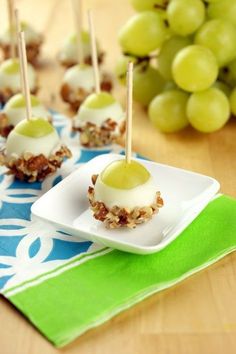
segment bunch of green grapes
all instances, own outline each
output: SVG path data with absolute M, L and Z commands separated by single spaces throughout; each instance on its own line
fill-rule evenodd
M 128 61 L 134 61 L 134 99 L 147 107 L 150 119 L 159 130 L 166 133 L 179 131 L 189 124 L 202 133 L 213 132 L 222 128 L 231 116 L 236 116 L 236 0 L 129 0 L 136 12 L 120 30 L 118 37 L 122 51 L 122 55 L 117 63 L 116 72 L 121 83 L 125 84 L 125 74 Z

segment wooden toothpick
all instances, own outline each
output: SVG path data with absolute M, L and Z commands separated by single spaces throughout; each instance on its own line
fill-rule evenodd
M 14 15 L 14 0 L 8 0 L 8 15 L 9 23 L 10 41 L 10 52 L 11 58 L 15 58 L 16 56 L 15 38 L 15 32 Z
M 16 29 L 17 37 L 18 53 L 20 64 L 20 71 L 21 89 L 23 94 L 25 97 L 24 87 L 23 70 L 22 64 L 23 60 L 22 59 L 22 55 L 20 41 L 19 35 L 21 31 L 20 19 L 19 18 L 19 13 L 18 9 L 16 9 L 14 10 L 15 18 Z
M 79 64 L 84 64 L 84 55 L 83 51 L 82 34 L 82 0 L 72 0 L 72 6 L 74 17 L 75 26 L 77 35 L 77 44 L 78 56 L 78 60 Z
M 89 26 L 90 38 L 92 57 L 92 61 L 94 74 L 95 86 L 95 91 L 97 94 L 100 93 L 100 82 L 98 65 L 98 61 L 97 50 L 95 34 L 94 27 L 91 10 L 88 10 L 88 18 Z
M 31 101 L 29 85 L 28 80 L 27 61 L 26 52 L 25 39 L 24 32 L 22 31 L 20 31 L 19 35 L 20 49 L 21 57 L 20 55 L 20 60 L 22 68 L 23 80 L 24 93 L 26 105 L 26 110 L 27 120 L 30 120 L 31 118 Z
M 125 152 L 126 162 L 130 164 L 132 153 L 132 121 L 133 93 L 133 63 L 129 61 L 128 65 L 127 76 L 127 106 L 126 129 L 126 133 Z

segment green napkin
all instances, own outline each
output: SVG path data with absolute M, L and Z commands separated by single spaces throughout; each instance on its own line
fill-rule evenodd
M 99 250 L 89 258 L 79 257 L 66 265 L 45 275 L 32 280 L 21 287 L 8 291 L 4 295 L 52 342 L 57 346 L 65 345 L 87 330 L 106 321 L 116 314 L 131 306 L 154 293 L 172 286 L 220 259 L 227 254 L 236 249 L 236 200 L 226 196 L 221 196 L 212 201 L 204 210 L 181 235 L 161 252 L 146 256 L 130 254 L 108 249 Z

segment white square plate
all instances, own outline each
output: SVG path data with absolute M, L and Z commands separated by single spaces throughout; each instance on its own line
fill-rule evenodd
M 159 251 L 165 247 L 177 237 L 196 217 L 215 195 L 218 191 L 220 186 L 218 182 L 213 178 L 188 171 L 144 160 L 137 159 L 149 170 L 156 182 L 157 190 L 160 190 L 164 201 L 164 206 L 157 215 L 155 215 L 151 221 L 139 226 L 134 230 L 124 229 L 109 230 L 104 227 L 103 223 L 95 220 L 89 207 L 87 196 L 87 191 L 90 184 L 91 186 L 91 175 L 100 173 L 108 164 L 117 159 L 121 159 L 121 155 L 113 154 L 107 154 L 96 157 L 78 169 L 54 187 L 34 203 L 31 209 L 33 215 L 40 219 L 53 224 L 59 229 L 73 235 L 124 251 L 141 254 L 147 254 Z

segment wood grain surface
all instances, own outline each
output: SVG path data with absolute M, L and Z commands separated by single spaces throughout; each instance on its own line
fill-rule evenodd
M 236 254 L 231 254 L 223 260 L 167 291 L 155 295 L 96 329 L 88 332 L 63 349 L 55 349 L 12 305 L 2 298 L 0 300 L 0 354 L 54 354 L 62 352 L 68 354 L 176 354 L 236 354 Z M 214 134 L 202 135 L 189 128 L 178 134 L 164 135 L 152 128 L 145 111 L 136 103 L 134 109 L 133 143 L 135 150 L 158 162 L 164 163 L 210 175 L 219 180 L 224 193 L 236 197 L 236 119 L 231 121 L 225 128 Z M 60 111 L 71 114 L 58 96 L 63 70 L 56 61 L 56 55 L 63 38 L 74 29 L 70 0 L 16 0 L 22 18 L 30 22 L 45 35 L 45 42 L 42 55 L 43 64 L 39 71 L 40 96 L 46 104 Z M 133 12 L 128 0 L 85 0 L 85 7 L 93 8 L 97 35 L 106 54 L 106 68 L 109 72 L 113 69 L 119 53 L 119 47 L 117 43 L 117 31 Z M 0 0 L 0 31 L 6 23 L 6 0 Z M 125 91 L 117 85 L 115 95 L 125 104 Z M 86 15 L 84 21 L 86 25 Z

